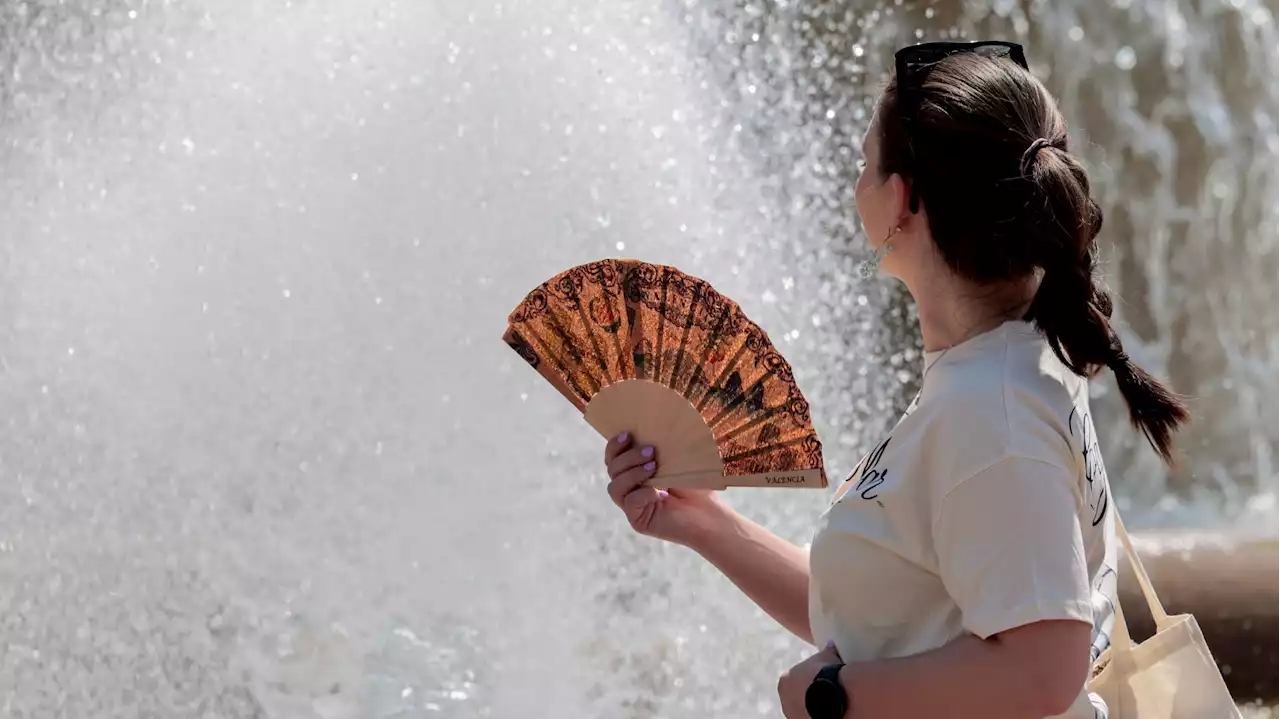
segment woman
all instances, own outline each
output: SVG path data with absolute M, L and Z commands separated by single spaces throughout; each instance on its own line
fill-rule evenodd
M 1090 417 L 1087 381 L 1106 367 L 1113 371 L 1134 423 L 1168 462 L 1172 432 L 1187 419 L 1186 409 L 1173 395 L 1126 356 L 1110 323 L 1112 299 L 1094 280 L 1097 235 L 1103 221 L 1083 166 L 1067 150 L 1067 126 L 1047 90 L 1027 71 L 1021 47 L 1007 42 L 921 44 L 898 52 L 896 76 L 882 95 L 863 145 L 866 163 L 855 188 L 857 209 L 882 271 L 904 282 L 916 302 L 926 351 L 922 391 L 892 431 L 879 440 L 835 494 L 807 553 L 735 512 L 710 493 L 655 489 L 644 484 L 661 463 L 660 448 L 634 446 L 625 434 L 606 446 L 610 494 L 638 532 L 688 546 L 707 559 L 780 624 L 822 650 L 782 674 L 777 691 L 788 719 L 919 719 L 926 717 L 1033 719 L 1058 715 L 1095 717 L 1095 707 L 1084 689 L 1092 659 L 1106 647 L 1115 598 L 1115 543 L 1108 483 Z

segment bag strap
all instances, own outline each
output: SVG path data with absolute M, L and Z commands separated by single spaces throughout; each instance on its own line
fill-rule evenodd
M 1125 553 L 1130 565 L 1134 571 L 1142 593 L 1150 611 L 1157 624 L 1163 624 L 1169 616 L 1159 598 L 1139 556 L 1132 544 L 1131 539 L 1125 528 L 1117 507 L 1113 507 L 1114 520 L 1117 536 L 1120 540 Z
M 1125 620 L 1121 604 L 1117 598 L 1114 607 L 1114 625 L 1110 638 L 1111 649 L 1110 653 L 1126 653 L 1132 650 L 1134 644 Z
M 1158 627 L 1168 619 L 1168 614 L 1159 598 L 1122 522 L 1118 509 L 1113 505 L 1114 524 L 1117 536 L 1130 565 L 1133 569 L 1146 603 Z M 1117 600 L 1115 604 L 1115 624 L 1111 640 L 1117 651 L 1127 651 L 1132 649 L 1133 643 L 1118 597 L 1119 582 L 1117 582 Z

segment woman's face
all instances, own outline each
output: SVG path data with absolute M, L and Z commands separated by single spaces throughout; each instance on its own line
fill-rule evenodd
M 904 229 L 901 225 L 908 215 L 905 184 L 898 174 L 886 176 L 882 172 L 879 110 L 877 109 L 863 139 L 863 159 L 855 190 L 855 205 L 870 244 L 874 248 L 878 248 L 896 231 Z

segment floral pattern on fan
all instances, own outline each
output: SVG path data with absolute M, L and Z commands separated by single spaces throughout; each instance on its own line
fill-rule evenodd
M 709 283 L 671 267 L 630 260 L 607 259 L 571 268 L 535 288 L 510 314 L 507 343 L 582 412 L 599 390 L 623 379 L 641 379 L 661 384 L 684 396 L 702 417 L 717 441 L 726 476 L 822 468 L 821 444 L 811 422 L 809 406 L 795 382 L 792 370 L 761 328 L 747 318 L 736 303 L 717 292 Z

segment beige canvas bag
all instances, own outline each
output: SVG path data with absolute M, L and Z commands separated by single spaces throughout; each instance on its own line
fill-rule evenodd
M 1241 715 L 1227 688 L 1194 617 L 1189 614 L 1169 616 L 1161 603 L 1117 512 L 1113 512 L 1117 535 L 1155 621 L 1156 633 L 1141 644 L 1134 644 L 1118 602 L 1116 607 L 1115 624 L 1110 646 L 1097 661 L 1102 670 L 1088 683 L 1088 690 L 1107 702 L 1108 719 L 1240 719 Z

